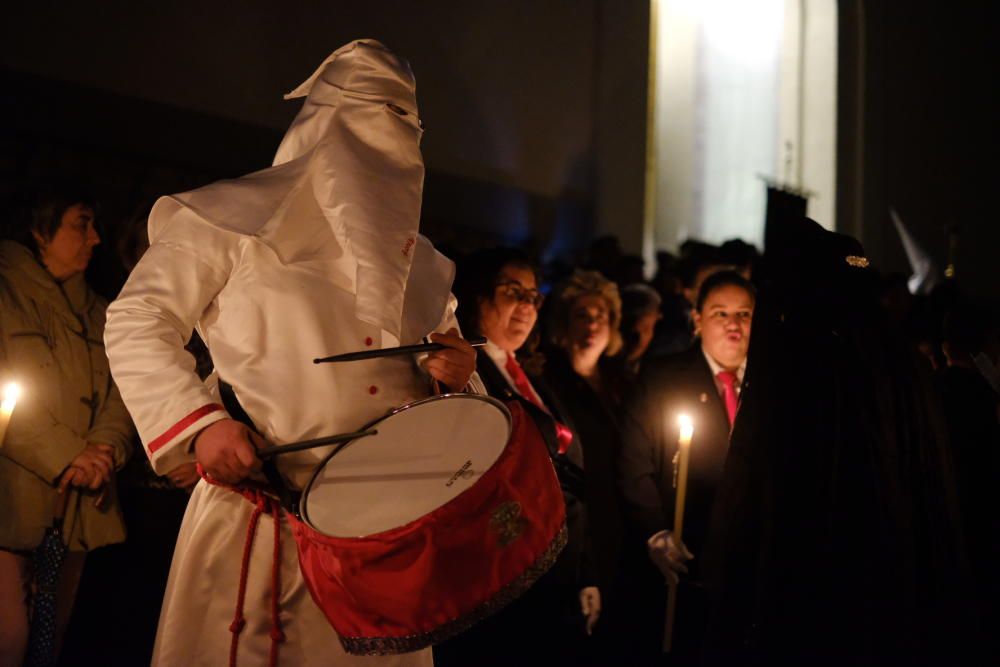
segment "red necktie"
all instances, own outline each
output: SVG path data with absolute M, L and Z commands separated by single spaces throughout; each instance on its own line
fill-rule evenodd
M 738 404 L 736 390 L 736 382 L 737 378 L 734 373 L 727 371 L 720 371 L 717 376 L 723 387 L 723 397 L 731 429 L 732 429 L 736 416 Z
M 505 367 L 513 382 L 515 387 L 521 395 L 546 413 L 551 414 L 544 404 L 539 399 L 523 370 L 512 354 L 508 353 Z M 573 437 L 572 431 L 565 425 L 555 420 L 559 454 L 565 454 L 571 444 Z

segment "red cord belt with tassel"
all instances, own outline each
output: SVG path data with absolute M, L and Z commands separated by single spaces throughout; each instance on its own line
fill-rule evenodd
M 243 613 L 252 547 L 261 515 L 271 514 L 274 526 L 273 549 L 271 576 L 271 644 L 269 654 L 268 667 L 277 667 L 278 646 L 286 640 L 281 625 L 279 604 L 280 594 L 281 542 L 281 522 L 283 513 L 279 500 L 257 489 L 233 486 L 219 482 L 207 476 L 199 463 L 198 471 L 202 478 L 208 483 L 241 495 L 254 505 L 248 525 L 244 546 L 234 618 L 228 629 L 232 634 L 229 659 L 229 667 L 237 667 L 237 654 L 240 635 L 246 623 Z

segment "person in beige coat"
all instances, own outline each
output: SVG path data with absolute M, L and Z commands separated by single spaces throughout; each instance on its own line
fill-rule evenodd
M 28 637 L 27 599 L 30 581 L 31 554 L 52 522 L 58 499 L 66 493 L 67 504 L 63 529 L 69 552 L 64 563 L 57 595 L 56 628 L 59 639 L 71 611 L 86 551 L 125 540 L 125 529 L 116 496 L 114 472 L 126 462 L 132 425 L 110 374 L 103 343 L 106 303 L 87 286 L 83 273 L 100 238 L 94 227 L 95 207 L 84 197 L 63 193 L 43 195 L 12 221 L 8 235 L 18 240 L 0 240 L 0 379 L 17 381 L 23 390 L 0 448 L 0 666 L 21 665 Z

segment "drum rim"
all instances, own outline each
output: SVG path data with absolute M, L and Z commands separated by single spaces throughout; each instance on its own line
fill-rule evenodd
M 507 427 L 507 439 L 508 443 L 513 430 L 513 419 L 509 409 L 502 401 L 488 395 L 459 392 L 451 392 L 424 398 L 405 404 L 366 424 L 358 430 L 366 430 L 389 418 L 423 404 L 429 403 L 449 398 L 474 399 L 479 400 L 492 404 L 499 409 L 506 419 Z M 307 484 L 302 488 L 299 504 L 298 513 L 301 520 L 312 529 L 325 536 L 348 539 L 352 536 L 338 536 L 328 534 L 313 524 L 308 515 L 308 496 L 315 480 L 330 460 L 349 445 L 360 440 L 356 439 L 337 446 L 316 465 Z M 484 475 L 497 464 L 499 458 L 483 473 Z

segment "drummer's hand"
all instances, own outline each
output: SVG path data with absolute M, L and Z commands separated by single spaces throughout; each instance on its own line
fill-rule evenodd
M 681 540 L 676 540 L 672 532 L 667 530 L 661 530 L 647 540 L 648 553 L 652 561 L 671 584 L 677 584 L 679 580 L 679 574 L 688 574 L 688 569 L 685 563 L 694 557 Z
M 253 442 L 260 438 L 242 423 L 231 419 L 225 419 L 213 423 L 201 431 L 195 439 L 194 448 L 196 459 L 206 473 L 212 478 L 223 483 L 234 484 L 238 483 L 253 473 L 261 469 L 261 462 L 256 453 L 256 449 Z
M 585 625 L 587 634 L 591 635 L 600 615 L 602 606 L 600 592 L 598 588 L 593 586 L 589 586 L 582 589 L 579 594 L 579 598 L 581 606 L 581 612 L 586 618 L 586 623 Z
M 466 340 L 459 335 L 457 329 L 453 328 L 444 333 L 434 333 L 430 335 L 430 341 L 446 345 L 446 349 L 433 352 L 429 354 L 424 364 L 425 368 L 430 375 L 453 391 L 462 391 L 469 382 L 476 367 L 476 351 Z
M 168 472 L 166 476 L 173 485 L 178 488 L 189 492 L 196 484 L 200 479 L 196 463 L 189 462 L 181 464 Z

